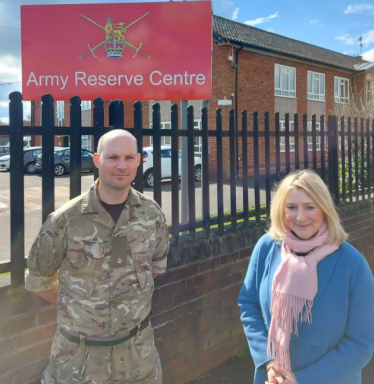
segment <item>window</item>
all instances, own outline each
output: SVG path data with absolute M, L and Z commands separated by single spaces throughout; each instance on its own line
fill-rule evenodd
M 91 135 L 82 135 L 82 140 L 81 145 L 82 149 L 92 150 L 91 149 Z
M 345 78 L 335 77 L 334 78 L 334 102 L 337 103 L 344 103 L 348 101 L 349 99 L 349 93 L 348 95 L 349 89 L 349 80 Z
M 309 100 L 312 100 L 325 101 L 325 74 L 308 71 L 307 74 L 307 96 Z
M 42 152 L 42 150 L 40 149 L 36 150 L 33 150 L 32 153 L 32 157 L 38 157 Z
M 81 156 L 84 157 L 89 157 L 89 158 L 93 157 L 93 154 L 90 152 L 86 150 L 82 150 L 81 152 Z
M 194 151 L 200 153 L 202 152 L 202 137 L 198 136 L 194 137 Z M 161 145 L 171 145 L 171 137 L 169 136 L 161 136 Z M 169 122 L 161 122 L 161 129 L 171 129 L 171 123 Z M 201 130 L 201 120 L 194 120 L 194 129 L 199 130 Z M 150 137 L 150 146 L 153 146 L 153 137 Z M 151 129 L 152 127 L 152 122 L 150 125 Z
M 313 149 L 313 140 L 312 136 L 308 136 L 307 140 L 308 146 L 308 151 L 312 151 Z M 316 150 L 320 150 L 321 148 L 321 137 L 320 137 L 317 132 L 316 141 Z M 313 122 L 309 121 L 307 127 L 308 132 L 312 132 L 312 123 Z M 319 132 L 320 132 L 320 122 L 316 122 L 316 131 Z
M 172 151 L 168 149 L 161 149 L 161 157 L 164 158 L 171 158 L 172 156 Z
M 64 101 L 56 101 L 56 125 L 59 126 L 63 126 L 64 114 Z
M 202 153 L 202 137 L 200 136 L 195 136 L 194 139 L 194 152 L 197 153 Z M 194 129 L 197 130 L 201 130 L 201 120 L 194 120 Z
M 296 68 L 284 66 L 283 65 L 275 64 L 275 95 L 280 96 L 294 98 L 296 97 Z
M 280 150 L 281 152 L 285 152 L 286 150 L 286 138 L 284 137 L 280 137 Z M 290 136 L 289 138 L 290 142 L 290 151 L 293 152 L 295 151 L 295 138 L 294 136 Z M 287 123 L 284 121 L 280 121 L 280 131 L 285 131 L 285 127 L 286 127 L 285 123 Z M 290 132 L 293 132 L 294 130 L 294 121 L 289 121 L 289 128 Z
M 161 145 L 171 145 L 171 136 L 161 136 Z M 162 129 L 171 129 L 171 122 L 161 122 L 160 127 Z M 153 137 L 150 137 L 150 146 L 153 146 Z M 150 125 L 150 128 L 154 127 L 153 126 L 152 122 Z
M 91 101 L 81 101 L 81 109 L 82 111 L 87 110 L 91 110 Z
M 367 80 L 366 89 L 367 102 L 370 102 L 372 97 L 371 88 L 371 81 L 369 80 Z

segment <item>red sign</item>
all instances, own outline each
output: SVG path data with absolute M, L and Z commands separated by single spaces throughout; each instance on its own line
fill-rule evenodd
M 212 14 L 210 1 L 180 2 L 96 4 L 21 6 L 22 72 L 23 100 L 39 100 L 43 94 L 50 93 L 57 100 L 67 100 L 71 97 L 77 95 L 83 100 L 91 100 L 98 97 L 108 100 L 118 99 L 127 100 L 206 100 L 211 98 L 211 64 Z

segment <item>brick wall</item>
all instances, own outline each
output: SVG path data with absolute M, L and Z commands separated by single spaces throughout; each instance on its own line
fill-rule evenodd
M 240 230 L 235 234 L 227 234 L 221 237 L 213 235 L 209 240 L 199 240 L 195 243 L 185 242 L 172 248 L 168 260 L 168 273 L 157 277 L 153 301 L 153 312 L 152 323 L 154 327 L 156 343 L 160 353 L 164 374 L 164 384 L 184 384 L 199 375 L 220 364 L 246 346 L 236 302 L 254 244 L 263 232 L 264 228 Z M 2 288 L 0 298 L 0 383 L 9 384 L 35 384 L 40 382 L 40 375 L 48 363 L 48 357 L 56 325 L 56 307 L 47 304 L 44 300 L 19 288 L 15 290 Z M 352 244 L 365 254 L 374 272 L 374 199 L 357 203 L 341 206 L 339 210 L 344 226 L 349 233 Z
M 274 114 L 279 111 L 281 120 L 285 120 L 284 113 L 290 113 L 290 119 L 294 119 L 294 113 L 299 112 L 299 127 L 302 128 L 302 115 L 307 114 L 311 122 L 311 114 L 319 110 L 328 115 L 334 113 L 334 77 L 337 76 L 349 79 L 350 87 L 355 87 L 358 92 L 362 91 L 365 87 L 366 74 L 361 74 L 353 78 L 352 74 L 345 72 L 287 59 L 245 50 L 241 50 L 238 55 L 238 65 L 235 70 L 235 49 L 228 45 L 218 45 L 213 42 L 212 51 L 212 97 L 209 104 L 209 129 L 214 130 L 216 126 L 216 110 L 218 106 L 218 100 L 226 98 L 232 100 L 232 108 L 236 107 L 235 94 L 235 74 L 238 73 L 237 99 L 238 111 L 247 110 L 248 114 L 248 129 L 252 130 L 253 112 L 258 112 L 259 130 L 264 130 L 264 113 L 268 111 L 270 115 L 270 129 L 274 131 Z M 274 73 L 275 63 L 296 68 L 296 98 L 274 97 Z M 308 105 L 312 105 L 307 98 L 307 70 L 325 74 L 325 102 L 312 102 L 320 106 L 307 109 Z M 210 175 L 215 176 L 217 167 L 216 156 L 216 138 L 209 137 L 209 156 Z M 229 138 L 223 138 L 223 155 L 224 179 L 228 181 L 230 174 Z M 133 102 L 126 101 L 125 106 L 125 127 L 133 127 Z M 148 127 L 149 119 L 152 109 L 146 101 L 143 105 L 143 126 Z M 230 107 L 222 107 L 223 129 L 229 130 L 229 113 Z M 249 163 L 249 175 L 253 175 L 253 147 L 249 139 L 248 155 Z M 170 121 L 170 102 L 162 103 L 169 111 L 161 111 L 162 121 Z M 271 164 L 275 164 L 275 145 L 272 139 L 270 147 Z M 108 107 L 109 102 L 105 102 L 104 126 L 109 126 Z M 69 125 L 69 103 L 65 102 L 65 123 Z M 35 121 L 40 122 L 40 103 L 36 103 L 35 116 Z M 261 166 L 260 172 L 264 171 L 264 156 L 260 156 Z M 260 140 L 260 153 L 264 153 L 264 141 Z M 239 139 L 239 152 L 237 156 L 242 159 L 241 142 Z M 241 116 L 238 115 L 238 130 L 241 130 Z M 199 117 L 200 111 L 195 109 L 195 117 Z M 145 139 L 143 145 L 147 146 L 150 139 Z M 39 145 L 39 138 L 35 137 L 35 145 Z M 242 165 L 239 159 L 240 176 Z M 233 61 L 227 59 L 232 55 Z M 56 145 L 60 145 L 56 137 Z

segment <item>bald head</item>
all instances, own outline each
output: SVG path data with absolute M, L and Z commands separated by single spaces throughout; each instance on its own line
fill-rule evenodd
M 114 129 L 103 135 L 99 140 L 97 151 L 98 154 L 100 158 L 100 156 L 104 151 L 107 145 L 111 142 L 115 140 L 115 141 L 123 138 L 127 140 L 123 141 L 129 144 L 129 145 L 134 146 L 136 152 L 137 154 L 137 149 L 138 147 L 136 138 L 130 133 L 122 129 Z

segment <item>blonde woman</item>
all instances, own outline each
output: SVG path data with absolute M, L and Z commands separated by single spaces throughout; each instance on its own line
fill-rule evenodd
M 259 240 L 253 251 L 245 280 L 238 299 L 244 329 L 255 365 L 254 384 L 296 383 L 301 384 L 361 384 L 361 371 L 372 358 L 374 347 L 374 280 L 372 272 L 363 255 L 345 241 L 347 236 L 340 223 L 339 217 L 327 187 L 317 174 L 308 170 L 291 173 L 280 183 L 272 201 L 271 212 L 271 225 L 268 233 Z

